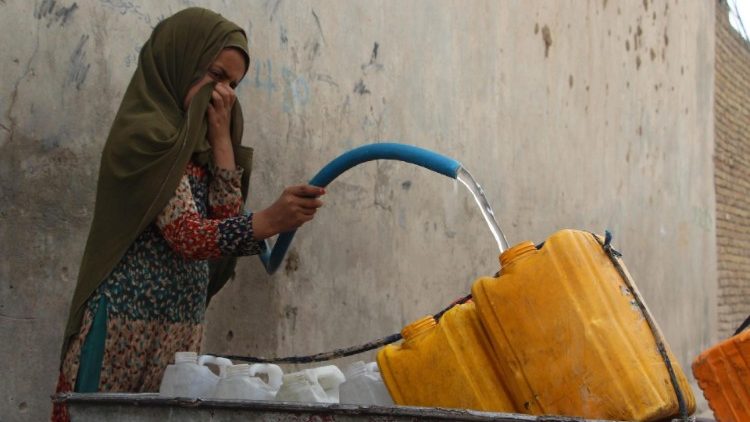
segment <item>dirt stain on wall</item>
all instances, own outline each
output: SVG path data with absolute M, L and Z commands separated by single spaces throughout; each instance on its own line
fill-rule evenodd
M 549 50 L 552 44 L 552 41 L 551 32 L 548 26 L 544 25 L 542 29 L 542 38 L 544 43 L 545 49 L 545 59 L 549 54 Z

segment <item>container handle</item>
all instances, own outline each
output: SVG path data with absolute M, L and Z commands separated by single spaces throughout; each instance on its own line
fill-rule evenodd
M 216 366 L 216 357 L 212 355 L 201 355 L 198 357 L 197 364 L 200 366 L 204 366 L 207 364 L 215 364 Z M 226 358 L 221 358 L 224 359 Z
M 223 357 L 219 357 L 212 355 L 200 355 L 197 360 L 198 365 L 212 364 L 219 367 L 226 366 L 232 366 L 233 364 L 231 360 Z
M 319 367 L 311 370 L 317 382 L 322 386 L 325 391 L 328 391 L 345 381 L 345 377 L 339 368 L 334 365 L 329 365 L 327 366 Z
M 255 376 L 259 373 L 268 375 L 268 385 L 274 390 L 278 391 L 282 385 L 283 373 L 282 369 L 278 365 L 270 364 L 253 364 L 249 367 L 251 376 Z

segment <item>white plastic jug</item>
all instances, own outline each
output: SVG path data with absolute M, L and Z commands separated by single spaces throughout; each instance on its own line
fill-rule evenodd
M 208 367 L 198 364 L 198 358 L 196 352 L 177 352 L 175 355 L 175 364 L 168 365 L 165 371 L 160 387 L 159 394 L 166 396 L 189 397 L 191 398 L 202 397 L 208 397 L 214 390 L 219 377 L 212 372 Z
M 340 402 L 343 403 L 388 406 L 393 406 L 394 403 L 384 383 L 376 362 L 365 363 L 361 361 L 357 361 L 348 367 L 345 373 L 346 381 L 340 385 Z
M 213 394 L 213 398 L 224 399 L 257 400 L 273 400 L 282 383 L 283 372 L 279 366 L 270 364 L 240 364 L 227 367 L 225 375 L 221 377 Z M 267 383 L 256 375 L 266 374 L 268 378 Z
M 284 375 L 282 385 L 276 396 L 276 400 L 285 401 L 312 402 L 339 403 L 339 385 L 345 381 L 343 373 L 334 365 L 330 365 L 322 367 L 303 370 L 295 373 Z

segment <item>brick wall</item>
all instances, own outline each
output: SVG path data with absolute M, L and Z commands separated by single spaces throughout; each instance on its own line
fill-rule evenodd
M 744 40 L 729 24 L 726 1 L 718 1 L 716 17 L 715 80 L 715 167 L 717 246 L 719 287 L 718 292 L 718 320 L 719 338 L 727 338 L 750 313 L 750 43 Z

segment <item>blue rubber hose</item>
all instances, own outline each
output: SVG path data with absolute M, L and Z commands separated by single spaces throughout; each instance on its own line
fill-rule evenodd
M 417 165 L 454 179 L 456 179 L 461 165 L 458 161 L 425 149 L 410 145 L 395 143 L 376 143 L 355 148 L 341 155 L 330 162 L 325 166 L 310 180 L 309 184 L 318 187 L 325 187 L 337 177 L 354 166 L 373 160 L 397 160 Z M 280 234 L 277 241 L 271 250 L 267 245 L 259 255 L 268 274 L 273 274 L 279 267 L 294 237 L 296 230 Z

